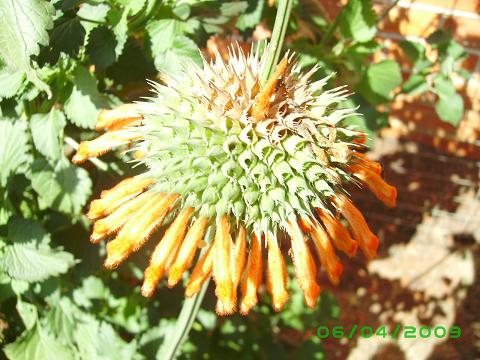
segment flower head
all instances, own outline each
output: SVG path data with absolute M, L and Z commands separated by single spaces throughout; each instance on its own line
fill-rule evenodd
M 396 190 L 380 178 L 381 167 L 360 153 L 365 134 L 340 125 L 342 120 L 354 114 L 354 110 L 337 108 L 348 95 L 345 87 L 323 90 L 329 78 L 311 81 L 317 67 L 302 75 L 292 56 L 285 55 L 264 87 L 260 82 L 265 60 L 256 51 L 246 56 L 240 48 L 232 48 L 228 62 L 218 54 L 213 62 L 204 61 L 202 69 L 190 61 L 179 74 L 164 77 L 161 84 L 153 83 L 155 95 L 144 102 L 124 105 L 116 109 L 102 111 L 96 127 L 107 131 L 98 138 L 81 144 L 72 161 L 81 162 L 91 157 L 99 156 L 115 147 L 126 145 L 135 155 L 135 161 L 145 165 L 147 170 L 142 174 L 125 180 L 92 202 L 88 215 L 95 223 L 91 239 L 94 243 L 108 237 L 106 266 L 113 269 L 142 246 L 159 227 L 165 227 L 164 235 L 158 241 L 146 271 L 141 293 L 151 297 L 163 276 L 168 277 L 168 286 L 175 286 L 194 262 L 186 287 L 186 296 L 196 294 L 209 276 L 215 280 L 218 314 L 230 314 L 236 311 L 246 314 L 258 303 L 257 293 L 264 278 L 275 310 L 280 310 L 288 299 L 286 262 L 281 249 L 290 247 L 296 275 L 308 306 L 314 307 L 321 291 L 317 278 L 318 268 L 323 268 L 333 283 L 338 283 L 343 269 L 334 249 L 354 257 L 358 246 L 369 259 L 375 256 L 378 243 L 360 212 L 349 200 L 345 184 L 364 182 L 378 198 L 391 207 L 395 204 Z

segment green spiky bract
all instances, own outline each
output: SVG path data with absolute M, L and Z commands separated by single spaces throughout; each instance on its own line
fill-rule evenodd
M 232 49 L 230 62 L 225 63 L 218 53 L 215 62 L 204 61 L 203 69 L 189 61 L 179 75 L 164 77 L 162 84 L 153 83 L 155 96 L 138 105 L 138 110 L 144 117 L 144 125 L 130 130 L 141 135 L 142 139 L 133 149 L 142 151 L 145 155 L 139 161 L 148 167 L 147 176 L 156 179 L 155 191 L 180 194 L 184 206 L 193 206 L 201 216 L 215 219 L 226 213 L 257 234 L 275 233 L 284 228 L 289 220 L 313 216 L 313 208 L 327 209 L 328 197 L 343 190 L 343 183 L 352 180 L 346 171 L 354 138 L 359 134 L 338 124 L 341 120 L 355 113 L 352 109 L 337 109 L 337 105 L 348 95 L 343 87 L 324 91 L 328 78 L 312 82 L 308 81 L 317 69 L 302 75 L 290 56 L 288 71 L 281 80 L 282 84 L 273 95 L 269 115 L 266 119 L 256 122 L 249 115 L 260 91 L 259 79 L 264 63 L 257 53 L 252 53 L 247 57 L 238 49 Z

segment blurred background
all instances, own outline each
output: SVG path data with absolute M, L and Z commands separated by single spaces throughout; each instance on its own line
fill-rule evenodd
M 361 114 L 346 121 L 368 133 L 369 156 L 383 165 L 385 180 L 398 188 L 398 207 L 388 210 L 366 192 L 352 188 L 353 198 L 380 239 L 378 258 L 368 263 L 361 257 L 342 259 L 345 269 L 339 286 L 331 286 L 323 272 L 319 274 L 323 292 L 318 308 L 308 309 L 295 282 L 290 282 L 292 296 L 284 311 L 274 314 L 267 295 L 250 315 L 219 318 L 215 315 L 213 290 L 211 285 L 180 358 L 191 359 L 474 359 L 480 357 L 480 41 L 480 0 L 369 1 L 295 0 L 284 47 L 295 51 L 303 68 L 320 65 L 318 78 L 336 72 L 328 86 L 348 85 L 353 94 L 345 106 L 357 106 Z M 77 167 L 69 161 L 80 141 L 95 137 L 94 123 L 100 109 L 138 100 L 150 94 L 146 79 L 160 81 L 159 74 L 177 71 L 185 55 L 200 62 L 199 48 L 208 59 L 217 48 L 227 60 L 229 46 L 236 41 L 248 52 L 254 42 L 270 38 L 276 10 L 276 1 L 111 0 L 14 0 L 0 3 L 0 197 L 0 341 L 4 357 L 11 359 L 157 359 L 164 336 L 173 328 L 183 300 L 183 289 L 179 286 L 172 290 L 163 285 L 153 300 L 140 297 L 140 285 L 151 248 L 136 254 L 116 271 L 105 271 L 102 266 L 105 248 L 88 243 L 90 224 L 84 215 L 91 199 L 134 171 L 125 162 L 129 155 L 119 151 Z M 316 336 L 318 325 L 351 327 L 355 324 L 392 329 L 396 325 L 461 327 L 461 339 L 416 338 L 412 339 L 382 337 L 321 340 Z

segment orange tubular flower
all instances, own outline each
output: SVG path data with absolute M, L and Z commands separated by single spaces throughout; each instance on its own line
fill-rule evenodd
M 144 190 L 154 182 L 154 180 L 150 178 L 132 177 L 124 180 L 111 189 L 103 191 L 100 199 L 92 201 L 87 216 L 93 220 L 111 213 L 121 205 L 130 199 L 136 196 Z
M 145 204 L 143 213 L 136 213 L 127 221 L 118 234 L 116 238 L 107 244 L 107 258 L 104 265 L 108 268 L 115 268 L 129 256 L 133 252 L 139 249 L 151 235 L 155 228 L 161 225 L 165 217 L 168 213 L 174 201 L 177 199 L 178 195 L 166 195 L 159 201 L 155 198 L 150 200 Z
M 318 256 L 320 260 L 322 265 L 325 269 L 331 282 L 335 285 L 338 285 L 341 275 L 343 271 L 343 267 L 335 253 L 335 251 L 330 240 L 329 236 L 320 224 L 317 224 L 313 226 L 312 225 L 310 233 L 312 239 Z
M 357 251 L 358 245 L 357 241 L 353 240 L 347 230 L 338 220 L 327 214 L 321 209 L 316 209 L 318 215 L 325 226 L 336 248 L 344 252 L 351 257 L 355 255 Z
M 186 297 L 190 297 L 199 292 L 201 287 L 207 279 L 211 276 L 213 265 L 213 254 L 214 250 L 212 245 L 210 245 L 204 254 L 200 258 L 193 270 L 191 274 L 186 288 L 185 295 Z
M 267 270 L 267 286 L 272 298 L 273 307 L 275 311 L 280 311 L 288 299 L 287 284 L 287 272 L 285 262 L 278 243 L 277 240 L 271 236 L 267 236 L 268 251 Z
M 302 232 L 296 223 L 290 221 L 287 230 L 288 234 L 290 235 L 292 248 L 292 257 L 295 269 L 297 280 L 299 281 L 300 287 L 303 290 L 307 306 L 314 308 L 320 294 L 320 288 L 316 280 L 317 271 L 315 263 L 305 240 Z
M 367 135 L 363 133 L 359 134 L 358 135 L 358 136 L 353 139 L 353 141 L 354 143 L 363 145 L 365 144 L 367 139 Z
M 251 243 L 251 247 L 245 271 L 241 284 L 242 297 L 240 307 L 240 313 L 243 315 L 247 315 L 250 311 L 258 302 L 257 292 L 262 278 L 262 265 L 261 240 L 254 234 L 252 234 Z
M 175 286 L 181 278 L 183 274 L 192 262 L 198 247 L 204 235 L 208 223 L 208 219 L 200 216 L 193 224 L 188 231 L 172 266 L 170 267 L 168 275 L 168 286 L 171 287 Z
M 373 194 L 388 207 L 395 207 L 396 205 L 397 192 L 396 188 L 388 184 L 377 174 L 373 171 L 354 164 L 350 166 L 350 170 L 352 173 L 354 175 L 365 183 Z
M 96 124 L 96 129 L 99 130 L 106 129 L 110 131 L 112 130 L 119 129 L 126 126 L 131 126 L 140 124 L 141 120 L 143 117 L 135 110 L 136 106 L 135 104 L 123 104 L 114 109 L 104 110 L 100 111 L 99 117 Z
M 150 192 L 146 192 L 132 199 L 127 201 L 112 213 L 106 217 L 95 222 L 90 239 L 92 243 L 97 243 L 109 235 L 115 232 L 119 229 L 129 220 L 131 216 L 141 208 L 149 201 L 153 202 L 160 201 L 164 196 L 163 194 Z
M 254 107 L 252 107 L 252 118 L 256 121 L 263 120 L 267 115 L 269 109 L 271 105 L 271 99 L 272 95 L 276 92 L 276 89 L 279 79 L 283 76 L 287 69 L 288 65 L 288 59 L 285 57 L 277 66 L 274 73 L 269 80 L 262 90 Z
M 236 238 L 234 247 L 233 251 L 233 255 L 231 258 L 231 270 L 233 287 L 236 289 L 240 283 L 241 277 L 243 273 L 246 261 L 246 248 L 247 244 L 246 237 L 246 231 L 244 227 L 240 225 L 238 229 L 238 233 Z
M 218 299 L 216 309 L 217 313 L 221 315 L 225 315 L 234 313 L 236 308 L 236 291 L 233 286 L 231 270 L 230 268 L 232 244 L 232 240 L 230 234 L 230 225 L 227 217 L 223 216 L 217 224 L 214 242 L 213 276 L 216 284 L 216 294 Z
M 172 254 L 175 254 L 179 244 L 183 241 L 188 222 L 193 212 L 193 208 L 188 207 L 182 210 L 177 216 L 175 220 L 166 231 L 163 237 L 156 247 L 152 255 L 149 265 L 145 271 L 144 276 L 144 281 L 142 287 L 142 294 L 147 297 L 151 296 L 154 292 L 159 282 L 163 275 L 169 259 Z
M 142 295 L 152 296 L 164 275 L 168 275 L 167 285 L 171 287 L 181 282 L 185 272 L 189 271 L 185 292 L 187 297 L 198 294 L 210 277 L 214 280 L 218 315 L 228 315 L 238 310 L 245 316 L 256 306 L 263 277 L 262 241 L 266 242 L 266 283 L 275 311 L 281 310 L 288 299 L 287 255 L 281 252 L 283 247 L 290 253 L 296 277 L 308 306 L 315 307 L 321 290 L 317 280 L 316 256 L 332 283 L 337 284 L 343 268 L 335 252 L 337 248 L 353 257 L 359 245 L 369 260 L 375 256 L 378 240 L 371 232 L 361 214 L 345 195 L 347 185 L 365 182 L 375 195 L 389 206 L 395 205 L 396 190 L 380 179 L 381 166 L 356 150 L 363 149 L 364 134 L 344 126 L 341 120 L 354 115 L 356 110 L 336 106 L 348 98 L 348 90 L 342 87 L 327 90 L 328 78 L 312 81 L 317 66 L 303 75 L 293 56 L 284 56 L 268 79 L 264 79 L 265 57 L 253 51 L 247 56 L 241 48 L 233 48 L 227 61 L 218 52 L 211 62 L 205 60 L 202 68 L 189 61 L 181 71 L 162 78 L 162 83 L 154 85 L 154 96 L 143 102 L 101 111 L 96 128 L 106 133 L 93 140 L 82 142 L 72 160 L 77 163 L 99 156 L 114 148 L 123 147 L 129 150 L 125 157 L 138 164 L 139 175 L 122 181 L 92 202 L 87 216 L 94 222 L 91 242 L 107 239 L 105 267 L 115 268 L 149 239 L 157 229 L 164 233 L 157 243 L 144 274 Z M 339 220 L 340 215 L 347 220 L 355 241 Z M 237 292 L 240 288 L 240 300 L 237 305 Z M 166 218 L 174 220 L 167 227 Z
M 360 248 L 368 259 L 372 259 L 376 257 L 377 250 L 379 243 L 378 239 L 371 231 L 362 214 L 352 203 L 346 196 L 338 194 L 332 199 L 337 206 L 341 214 L 346 218 L 350 225 L 351 230 L 356 239 L 358 239 Z
M 72 160 L 74 163 L 78 164 L 83 162 L 89 158 L 93 157 L 97 157 L 106 153 L 115 147 L 128 144 L 133 141 L 138 139 L 138 136 L 132 134 L 131 132 L 122 130 L 108 132 L 93 140 L 89 141 L 85 141 L 81 143 L 75 155 Z
M 358 152 L 353 152 L 352 154 L 356 157 L 359 162 L 359 165 L 363 166 L 368 169 L 372 171 L 378 175 L 380 175 L 382 171 L 382 166 L 377 162 L 370 160 L 365 154 Z

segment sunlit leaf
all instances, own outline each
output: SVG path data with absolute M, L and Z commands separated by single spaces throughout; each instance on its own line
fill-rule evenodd
M 361 42 L 370 41 L 376 33 L 376 15 L 373 9 L 371 0 L 350 0 L 340 14 L 340 29 L 343 36 Z
M 454 93 L 447 96 L 440 96 L 440 97 L 435 106 L 435 109 L 440 118 L 444 121 L 449 123 L 453 125 L 457 125 L 462 118 L 464 111 L 464 105 L 463 98 L 458 93 Z
M 10 174 L 14 173 L 22 165 L 28 162 L 29 158 L 28 153 L 29 149 L 27 131 L 27 125 L 24 121 L 18 120 L 14 121 L 0 118 L 0 185 L 4 186 Z
M 39 160 L 32 165 L 32 187 L 38 193 L 41 207 L 44 208 L 51 207 L 61 212 L 77 214 L 81 211 L 91 193 L 91 189 L 92 183 L 89 177 L 88 172 L 81 168 L 68 163 L 61 162 L 54 168 L 45 161 Z
M 391 99 L 391 92 L 401 84 L 402 80 L 400 67 L 399 67 L 398 63 L 392 60 L 385 60 L 378 63 L 375 63 L 369 66 L 364 76 L 359 85 L 359 89 L 362 95 L 372 104 L 376 104 L 388 101 Z
M 68 348 L 67 348 L 42 329 L 38 322 L 30 329 L 26 331 L 14 342 L 6 345 L 4 349 L 5 353 L 10 360 L 43 360 L 60 359 L 65 360 L 74 359 L 74 356 Z
M 61 157 L 63 150 L 63 130 L 66 124 L 65 117 L 61 111 L 53 107 L 52 110 L 47 114 L 35 114 L 31 116 L 30 125 L 33 139 L 36 149 L 45 156 L 50 159 L 58 159 Z
M 263 11 L 265 4 L 265 0 L 261 0 L 257 1 L 250 1 L 247 8 L 238 18 L 236 25 L 236 27 L 242 31 L 245 31 L 246 29 L 253 28 L 260 23 Z
M 76 126 L 87 128 L 93 128 L 101 108 L 108 107 L 108 103 L 107 98 L 98 91 L 96 81 L 94 77 L 86 68 L 80 66 L 76 68 L 74 75 L 74 84 L 72 92 L 65 104 L 64 108 L 67 116 Z
M 53 6 L 49 2 L 42 0 L 11 0 L 7 1 L 0 1 L 0 56 L 8 66 L 16 71 L 23 71 L 29 80 L 42 90 L 50 92 L 48 85 L 41 80 L 32 67 L 30 59 L 30 55 L 38 55 L 40 50 L 40 45 L 47 45 L 49 39 L 47 30 L 53 26 L 53 21 L 52 16 L 54 12 Z
M 38 318 L 38 313 L 37 308 L 33 304 L 23 301 L 19 299 L 16 304 L 16 308 L 26 328 L 28 329 L 32 328 L 35 324 Z
M 50 240 L 50 235 L 40 223 L 36 221 L 28 219 L 24 219 L 19 217 L 14 216 L 9 219 L 7 226 L 7 239 L 12 243 L 27 243 L 31 242 L 47 244 Z
M 0 69 L 0 98 L 9 98 L 14 96 L 23 84 L 25 76 L 23 72 L 18 70 L 12 72 L 5 68 Z
M 184 64 L 187 59 L 188 58 L 199 64 L 201 63 L 201 58 L 199 50 L 195 43 L 189 38 L 185 36 L 177 36 L 174 40 L 172 45 L 170 49 L 163 53 L 159 54 L 155 57 L 155 65 L 158 70 L 163 71 L 169 73 L 173 73 L 180 70 L 181 65 Z
M 4 252 L 0 260 L 0 267 L 11 277 L 18 280 L 22 280 L 30 282 L 42 281 L 51 276 L 55 276 L 67 272 L 69 268 L 76 263 L 72 254 L 61 250 L 51 248 L 47 245 L 39 245 L 33 243 L 16 243 L 5 247 Z

